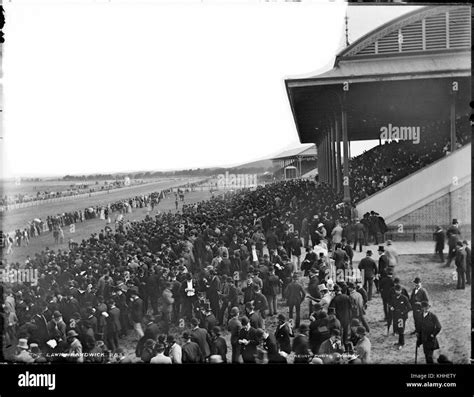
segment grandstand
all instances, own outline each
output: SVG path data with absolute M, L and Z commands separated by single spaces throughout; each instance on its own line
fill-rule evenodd
M 274 173 L 274 177 L 278 180 L 288 178 L 289 172 L 285 172 L 285 170 L 296 169 L 296 177 L 301 177 L 306 174 L 316 169 L 317 165 L 317 152 L 314 144 L 309 145 L 304 145 L 298 148 L 285 151 L 272 158 Z
M 466 233 L 470 233 L 471 218 L 470 205 L 471 174 L 470 165 L 470 145 L 471 53 L 471 10 L 469 6 L 426 6 L 395 19 L 370 32 L 344 49 L 337 55 L 333 69 L 313 77 L 286 79 L 286 87 L 298 134 L 302 143 L 316 143 L 319 163 L 319 179 L 343 194 L 344 201 L 356 204 L 359 215 L 371 210 L 378 211 L 392 228 L 400 224 L 425 237 L 432 234 L 434 225 L 449 225 L 452 218 L 458 218 Z M 379 145 L 357 157 L 350 159 L 350 142 L 379 140 Z

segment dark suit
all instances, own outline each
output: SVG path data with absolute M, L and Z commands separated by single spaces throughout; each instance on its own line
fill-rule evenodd
M 452 259 L 454 259 L 456 255 L 456 245 L 460 238 L 460 231 L 457 226 L 452 225 L 447 229 L 446 234 L 446 235 L 448 239 L 448 257 L 446 266 L 450 266 Z
M 385 276 L 380 280 L 380 284 L 381 296 L 383 305 L 385 320 L 387 321 L 389 317 L 389 303 L 391 295 L 391 292 L 394 286 L 393 278 L 391 277 Z
M 288 354 L 292 353 L 291 352 L 291 343 L 290 336 L 293 336 L 293 334 L 289 327 L 287 323 L 283 323 L 285 324 L 279 325 L 277 327 L 275 333 L 275 338 L 279 346 L 279 349 L 284 352 Z
M 255 328 L 255 329 L 259 328 L 263 328 L 263 320 L 259 313 L 254 311 L 252 314 L 248 314 L 248 316 L 250 323 L 251 327 Z
M 295 355 L 294 363 L 308 363 L 311 356 L 311 353 L 309 349 L 309 341 L 307 335 L 300 334 L 294 338 L 292 349 L 294 351 Z
M 108 313 L 110 315 L 107 319 L 107 333 L 106 343 L 109 349 L 113 351 L 119 346 L 119 342 L 118 337 L 121 330 L 120 315 L 120 310 L 116 307 L 110 309 Z
M 230 340 L 232 348 L 232 363 L 237 363 L 239 359 L 240 353 L 240 345 L 238 342 L 239 338 L 239 334 L 242 327 L 240 320 L 236 317 L 232 317 L 228 322 L 228 328 L 227 328 L 230 333 Z
M 416 332 L 420 332 L 422 310 L 421 306 L 421 302 L 425 301 L 429 301 L 425 288 L 421 288 L 417 290 L 413 288 L 410 298 L 410 303 L 412 307 L 415 329 Z
M 330 307 L 334 307 L 336 312 L 336 317 L 340 322 L 342 330 L 342 339 L 345 344 L 349 336 L 350 323 L 351 319 L 351 301 L 349 296 L 344 294 L 340 293 L 333 298 L 330 304 Z
M 385 277 L 387 275 L 387 271 L 389 267 L 389 261 L 388 257 L 384 254 L 382 255 L 381 255 L 379 259 L 378 270 L 381 279 Z
M 464 248 L 458 248 L 456 251 L 455 263 L 456 267 L 457 275 L 457 289 L 465 289 L 466 273 L 466 252 Z
M 316 299 L 320 299 L 321 297 L 319 287 L 320 281 L 319 277 L 315 275 L 311 275 L 309 279 L 308 288 L 307 286 L 307 291 L 309 295 Z M 311 314 L 313 310 L 313 302 L 311 299 L 309 302 L 309 313 Z
M 32 319 L 33 324 L 36 326 L 32 334 L 31 342 L 36 342 L 42 347 L 44 347 L 49 339 L 48 323 L 45 317 L 41 314 L 36 314 Z
M 295 281 L 292 281 L 286 288 L 284 292 L 284 297 L 286 298 L 289 309 L 289 318 L 292 319 L 293 317 L 293 308 L 296 312 L 296 319 L 295 326 L 299 328 L 300 321 L 300 317 L 301 303 L 304 301 L 306 294 L 302 286 Z
M 146 339 L 151 339 L 155 341 L 157 340 L 158 336 L 160 333 L 160 328 L 156 323 L 152 322 L 151 322 L 145 325 L 145 327 L 144 334 Z
M 259 292 L 255 292 L 254 297 L 254 306 L 255 310 L 259 312 L 262 318 L 265 318 L 266 314 L 266 310 L 268 309 L 268 303 L 266 298 L 263 294 Z
M 408 316 L 408 312 L 412 310 L 411 305 L 408 298 L 401 293 L 400 296 L 395 295 L 391 299 L 389 304 L 392 310 L 391 312 L 393 327 L 394 332 L 398 333 L 399 337 L 399 345 L 404 345 L 405 341 L 404 337 L 405 325 Z
M 242 358 L 245 363 L 255 363 L 257 350 L 257 347 L 259 343 L 257 337 L 257 332 L 255 328 L 251 327 L 250 326 L 249 330 L 242 328 L 239 332 L 239 340 L 244 339 L 248 340 L 250 342 L 246 345 L 242 344 L 240 346 Z
M 183 280 L 183 281 L 180 288 L 183 306 L 183 310 L 182 314 L 184 318 L 185 316 L 189 321 L 193 316 L 193 306 L 197 300 L 197 282 L 194 280 L 192 280 L 192 286 L 195 290 L 195 292 L 193 296 L 188 296 L 186 291 L 184 291 L 188 288 L 188 284 L 187 280 Z
M 227 363 L 227 356 L 226 358 L 227 352 L 227 344 L 224 338 L 220 336 L 211 341 L 211 355 L 218 355 L 222 358 L 224 363 Z
M 426 360 L 426 363 L 433 363 L 433 351 L 439 349 L 439 344 L 437 339 L 437 335 L 441 329 L 441 325 L 436 315 L 430 312 L 428 312 L 425 316 L 421 315 L 420 331 L 417 335 L 418 337 L 417 344 L 422 344 Z
M 314 354 L 318 354 L 321 343 L 330 337 L 330 334 L 328 325 L 328 321 L 327 317 L 325 318 L 317 319 L 310 324 L 309 329 L 310 327 L 309 334 L 309 341 L 311 349 Z
M 264 281 L 263 291 L 265 295 L 268 302 L 270 311 L 269 314 L 270 316 L 277 313 L 277 296 L 279 291 L 280 281 L 279 277 L 274 274 L 270 274 Z
M 354 244 L 353 249 L 356 250 L 357 243 L 359 243 L 359 252 L 362 252 L 362 245 L 364 244 L 365 228 L 364 224 L 360 222 L 358 222 L 355 226 L 355 233 Z
M 192 341 L 198 344 L 201 350 L 202 355 L 201 353 L 203 359 L 207 359 L 210 356 L 209 337 L 208 331 L 202 328 L 194 328 L 191 332 L 191 337 Z
M 201 350 L 198 344 L 194 342 L 190 341 L 192 342 L 186 342 L 182 347 L 182 362 L 183 364 L 192 363 L 198 363 L 202 362 Z
M 57 323 L 53 320 L 52 320 L 48 322 L 48 328 L 49 338 L 54 339 L 58 342 L 66 342 L 66 324 L 62 321 L 61 321 Z
M 211 313 L 204 316 L 203 317 L 200 324 L 201 328 L 206 329 L 209 333 L 216 325 L 217 327 L 217 320 L 213 313 Z
M 343 269 L 346 262 L 347 261 L 349 261 L 349 257 L 348 255 L 343 249 L 339 248 L 334 252 L 333 256 L 334 262 L 335 260 L 335 265 L 336 269 Z
M 219 293 L 221 290 L 221 283 L 219 278 L 216 274 L 212 279 L 209 286 L 208 291 L 207 289 L 206 295 L 209 300 L 210 305 L 211 309 L 216 316 L 218 316 L 220 312 L 219 297 Z
M 435 252 L 439 255 L 441 262 L 444 262 L 444 252 L 443 254 L 445 243 L 445 234 L 443 230 L 442 229 L 437 231 L 433 234 L 433 236 L 436 242 L 435 248 Z
M 143 307 L 143 301 L 141 298 L 137 298 L 132 304 L 131 307 L 131 318 L 134 323 L 141 323 L 144 314 Z
M 471 249 L 468 247 L 465 248 L 466 254 L 466 283 L 470 285 L 471 283 Z
M 269 334 L 267 338 L 263 341 L 263 346 L 266 351 L 267 351 L 268 357 L 268 362 L 271 363 L 278 363 L 282 362 L 282 357 L 278 352 L 278 345 L 274 334 L 269 332 Z
M 367 256 L 361 260 L 358 266 L 359 270 L 363 271 L 364 284 L 364 288 L 368 294 L 368 300 L 371 300 L 372 296 L 373 288 L 373 281 L 378 272 L 376 263 L 371 257 Z

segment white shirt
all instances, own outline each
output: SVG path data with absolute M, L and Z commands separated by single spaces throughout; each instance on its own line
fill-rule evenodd
M 181 364 L 182 362 L 182 349 L 180 345 L 176 343 L 175 343 L 171 346 L 169 354 L 173 364 Z
M 158 353 L 157 355 L 150 360 L 150 363 L 155 364 L 172 364 L 172 362 L 171 358 L 166 356 L 162 353 Z
M 192 280 L 188 280 L 187 283 L 187 287 L 188 291 L 187 292 L 187 296 L 194 296 L 195 293 L 194 292 L 193 284 Z

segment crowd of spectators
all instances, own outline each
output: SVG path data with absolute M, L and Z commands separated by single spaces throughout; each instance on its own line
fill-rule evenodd
M 356 157 L 352 158 L 349 165 L 351 193 L 354 203 L 359 201 L 394 183 L 450 153 L 450 142 L 446 135 L 446 131 L 449 131 L 449 124 L 445 122 L 439 122 L 422 128 L 420 134 L 420 141 L 417 145 L 411 140 L 388 141 Z M 460 127 L 467 125 L 463 117 L 456 122 L 457 144 L 458 148 L 470 142 L 471 136 L 470 131 Z
M 46 361 L 122 361 L 131 359 L 125 353 L 122 337 L 135 337 L 137 341 L 134 361 L 145 362 L 183 362 L 225 362 L 227 355 L 221 332 L 231 332 L 232 362 L 254 362 L 260 360 L 286 363 L 286 355 L 293 353 L 295 362 L 344 362 L 343 353 L 353 357 L 360 340 L 367 346 L 366 330 L 356 324 L 351 334 L 345 317 L 341 328 L 338 307 L 329 307 L 332 297 L 342 293 L 348 295 L 357 289 L 352 283 L 331 283 L 326 287 L 325 270 L 350 266 L 349 255 L 343 256 L 342 262 L 331 258 L 349 250 L 344 228 L 350 221 L 350 214 L 339 203 L 340 198 L 328 186 L 304 180 L 294 180 L 227 194 L 199 203 L 184 205 L 182 212 L 149 215 L 142 221 L 121 223 L 115 231 L 107 227 L 68 250 L 52 250 L 47 248 L 24 263 L 8 263 L 6 270 L 30 269 L 38 271 L 38 282 L 14 284 L 6 288 L 6 332 L 7 346 L 28 346 L 28 362 L 32 351 Z M 306 275 L 309 281 L 307 292 L 318 303 L 310 302 L 313 325 L 300 324 L 300 309 L 307 295 L 301 284 Z M 281 313 L 281 298 L 290 306 L 290 317 L 297 316 L 295 325 Z M 279 323 L 275 334 L 266 329 L 264 319 L 270 317 Z M 334 357 L 325 353 L 333 345 L 339 346 Z M 306 257 L 300 262 L 302 245 L 308 248 Z M 349 319 L 358 320 L 363 314 L 362 307 L 359 314 L 349 315 Z M 293 326 L 299 331 L 295 337 Z M 358 360 L 366 363 L 367 357 Z
M 101 185 L 98 184 L 90 186 L 86 185 L 81 185 L 63 190 L 55 191 L 38 191 L 34 195 L 22 193 L 18 193 L 13 195 L 5 195 L 0 198 L 0 207 L 4 210 L 8 210 L 10 205 L 46 200 L 50 199 L 74 196 L 93 193 L 100 191 L 108 191 L 121 188 L 128 186 L 124 181 L 115 181 L 112 183 L 105 183 Z M 130 183 L 137 184 L 145 183 L 141 180 L 135 180 Z M 20 181 L 17 183 L 21 183 L 21 179 Z
M 42 235 L 42 233 L 53 233 L 56 244 L 60 242 L 63 228 L 77 223 L 99 218 L 111 223 L 111 218 L 113 213 L 125 214 L 132 212 L 134 208 L 140 208 L 149 207 L 153 211 L 155 206 L 159 204 L 162 199 L 168 195 L 174 190 L 176 197 L 183 201 L 183 196 L 185 192 L 190 191 L 196 188 L 196 183 L 184 185 L 173 189 L 172 188 L 133 197 L 125 200 L 121 200 L 111 203 L 106 206 L 100 205 L 89 207 L 79 210 L 67 212 L 51 216 L 47 216 L 45 220 L 39 217 L 32 220 L 23 228 L 19 228 L 10 233 L 2 232 L 0 246 L 8 255 L 12 253 L 14 247 L 27 246 L 31 239 Z

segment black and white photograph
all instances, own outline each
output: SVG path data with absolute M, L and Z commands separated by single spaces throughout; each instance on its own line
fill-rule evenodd
M 14 385 L 23 390 L 55 390 L 54 378 L 36 376 L 42 368 L 95 365 L 92 372 L 128 365 L 159 374 L 152 364 L 243 367 L 279 364 L 333 367 L 324 373 L 335 373 L 343 366 L 416 366 L 404 389 L 434 388 L 447 394 L 459 387 L 453 377 L 423 375 L 423 367 L 442 372 L 471 362 L 471 46 L 472 10 L 470 4 L 354 3 L 331 1 L 42 1 L 3 1 L 3 31 L 1 47 L 0 226 L 1 233 L 0 290 L 2 296 L 0 368 L 23 368 Z

